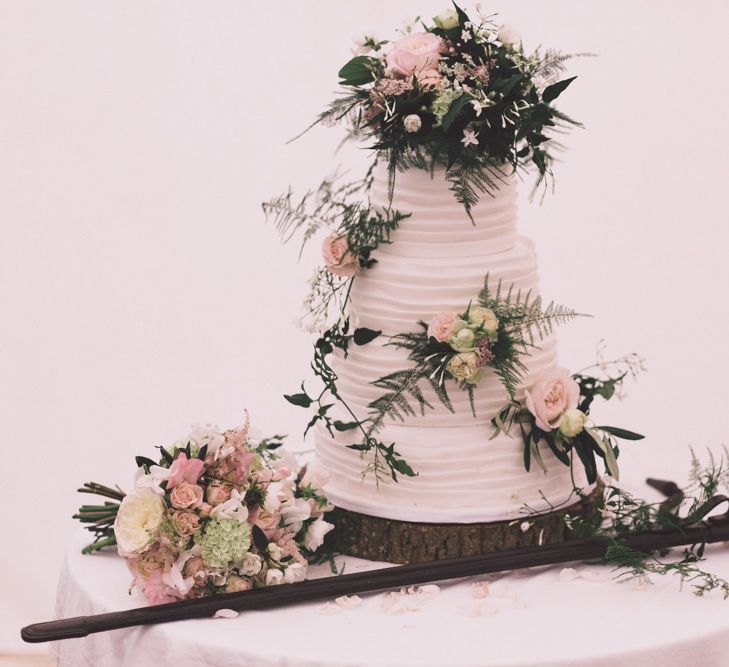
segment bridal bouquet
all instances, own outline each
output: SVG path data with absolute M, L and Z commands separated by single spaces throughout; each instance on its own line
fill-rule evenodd
M 308 559 L 312 558 L 333 526 L 322 518 L 332 508 L 321 490 L 325 480 L 322 474 L 310 469 L 299 470 L 294 456 L 282 452 L 280 436 L 255 442 L 249 435 L 249 417 L 241 427 L 222 432 L 213 426 L 195 427 L 189 437 L 167 448 L 161 447 L 159 461 L 137 456 L 138 469 L 133 490 L 128 494 L 96 484 L 87 484 L 81 492 L 95 493 L 121 502 L 83 506 L 75 517 L 88 524 L 98 539 L 84 551 L 88 552 L 115 544 L 133 574 L 133 585 L 141 590 L 151 605 L 302 580 L 306 574 Z

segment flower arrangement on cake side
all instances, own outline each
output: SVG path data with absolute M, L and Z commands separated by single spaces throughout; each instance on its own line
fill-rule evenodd
M 324 519 L 324 514 L 332 509 L 321 489 L 326 480 L 322 473 L 306 468 L 299 471 L 295 457 L 281 450 L 281 436 L 257 441 L 250 436 L 248 415 L 242 427 L 221 432 L 214 426 L 195 427 L 188 437 L 167 449 L 161 446 L 159 462 L 139 455 L 133 491 L 127 493 L 97 484 L 87 484 L 79 491 L 111 498 L 102 505 L 83 505 L 76 516 L 97 538 L 85 549 L 86 553 L 115 545 L 133 575 L 133 586 L 139 588 L 151 605 L 303 580 L 309 560 L 317 558 L 317 551 L 333 525 Z
M 559 461 L 570 468 L 575 464 L 573 453 L 577 456 L 585 470 L 588 483 L 594 484 L 598 479 L 597 459 L 603 459 L 605 472 L 615 480 L 619 479 L 618 457 L 619 451 L 616 439 L 641 440 L 644 436 L 629 430 L 613 426 L 595 425 L 590 418 L 590 411 L 594 400 L 598 397 L 609 400 L 615 396 L 628 376 L 635 377 L 644 369 L 644 361 L 634 353 L 613 361 L 599 360 L 595 366 L 604 374 L 600 377 L 582 372 L 574 374 L 561 367 L 545 369 L 525 391 L 524 402 L 513 400 L 492 419 L 495 437 L 502 433 L 508 436 L 517 425 L 524 445 L 524 465 L 529 471 L 532 461 L 546 472 L 539 445 L 544 442 Z
M 571 56 L 551 50 L 526 53 L 517 32 L 509 26 L 495 24 L 492 17 L 479 13 L 474 19 L 454 3 L 452 9 L 416 26 L 409 26 L 395 41 L 364 37 L 357 45 L 357 54 L 339 70 L 340 84 L 345 90 L 314 122 L 330 125 L 346 121 L 352 138 L 372 140 L 371 149 L 389 165 L 391 194 L 397 171 L 412 167 L 430 169 L 442 164 L 454 195 L 469 213 L 482 194 L 492 194 L 507 173 L 533 166 L 538 170 L 537 186 L 552 177 L 553 153 L 549 146 L 560 147 L 553 135 L 580 124 L 554 106 L 554 102 L 576 77 L 560 79 Z

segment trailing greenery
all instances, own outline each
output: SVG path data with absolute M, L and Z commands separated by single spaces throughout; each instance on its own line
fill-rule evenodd
M 271 220 L 285 244 L 297 235 L 301 236 L 301 250 L 319 232 L 326 231 L 334 238 L 345 238 L 347 249 L 356 260 L 356 271 L 373 267 L 376 262 L 373 252 L 381 245 L 390 243 L 392 234 L 410 214 L 389 208 L 385 209 L 375 207 L 370 200 L 369 194 L 372 183 L 372 168 L 363 179 L 343 183 L 338 176 L 323 180 L 316 190 L 307 191 L 302 197 L 296 198 L 291 190 L 262 204 L 267 220 Z M 318 328 L 332 319 L 345 316 L 344 309 L 354 276 L 339 276 L 328 267 L 320 267 L 309 281 L 309 291 L 304 303 L 306 314 Z
M 616 579 L 625 580 L 636 579 L 649 583 L 652 575 L 671 575 L 679 577 L 682 584 L 689 585 L 696 595 L 701 596 L 712 590 L 720 591 L 725 599 L 729 598 L 729 582 L 706 571 L 698 565 L 704 560 L 705 544 L 695 544 L 669 559 L 670 553 L 644 553 L 625 546 L 624 538 L 638 532 L 667 529 L 676 530 L 693 525 L 702 520 L 722 501 L 716 494 L 720 491 L 729 492 L 729 452 L 724 446 L 722 454 L 718 457 L 709 450 L 707 463 L 702 464 L 691 449 L 690 486 L 684 491 L 679 490 L 662 502 L 647 502 L 612 484 L 607 485 L 597 504 L 596 512 L 586 516 L 572 516 L 565 520 L 577 537 L 609 541 L 605 562 L 615 566 Z M 576 492 L 585 501 L 588 496 L 577 488 Z
M 366 345 L 379 336 L 381 332 L 359 327 L 349 334 L 349 319 L 344 319 L 323 333 L 315 342 L 315 354 L 311 366 L 314 373 L 321 381 L 322 387 L 318 394 L 310 395 L 302 382 L 300 392 L 283 397 L 291 404 L 313 410 L 313 414 L 307 425 L 304 435 L 314 426 L 320 422 L 333 438 L 336 432 L 358 431 L 360 439 L 347 447 L 365 454 L 371 453 L 371 458 L 363 471 L 363 476 L 373 474 L 378 483 L 386 476 L 397 482 L 398 474 L 412 476 L 416 474 L 396 450 L 394 443 L 386 444 L 376 438 L 369 418 L 360 419 L 339 392 L 337 386 L 338 377 L 329 363 L 329 358 L 338 348 L 346 359 L 351 342 L 357 345 Z M 340 404 L 350 418 L 346 421 L 332 418 L 329 413 L 336 403 Z
M 386 54 L 381 47 L 389 42 L 366 38 L 359 53 L 338 71 L 343 91 L 313 123 L 326 125 L 347 124 L 350 138 L 370 140 L 373 153 L 388 164 L 391 193 L 397 172 L 409 168 L 433 169 L 437 165 L 445 165 L 453 194 L 470 216 L 481 195 L 493 195 L 505 175 L 534 166 L 538 174 L 536 187 L 552 180 L 553 152 L 561 148 L 554 135 L 582 125 L 554 107 L 554 102 L 577 77 L 560 79 L 570 58 L 587 54 L 563 54 L 553 50 L 526 52 L 518 36 L 497 27 L 490 16 L 471 17 L 454 3 L 454 9 L 433 19 L 433 23 L 411 26 Z M 427 58 L 417 57 L 422 44 L 412 47 L 407 41 L 424 35 L 433 52 Z M 401 63 L 397 52 L 408 54 Z

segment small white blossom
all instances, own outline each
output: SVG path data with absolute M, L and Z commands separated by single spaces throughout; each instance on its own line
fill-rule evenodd
M 234 518 L 242 523 L 246 521 L 248 517 L 248 510 L 245 501 L 245 495 L 234 488 L 231 491 L 231 497 L 226 501 L 214 507 L 210 514 L 215 519 L 220 520 L 230 518 Z
M 309 525 L 303 541 L 304 547 L 311 551 L 316 551 L 323 543 L 325 536 L 334 528 L 333 524 L 323 520 L 321 517 Z
M 155 465 L 150 467 L 148 475 L 143 468 L 139 468 L 135 474 L 134 489 L 141 489 L 146 488 L 151 490 L 158 495 L 162 496 L 166 493 L 160 486 L 169 476 L 169 469 Z
M 371 51 L 372 49 L 371 45 L 374 39 L 367 36 L 363 36 L 352 40 L 354 45 L 351 51 L 354 56 L 360 55 L 365 55 Z
M 315 491 L 322 490 L 329 481 L 330 475 L 323 467 L 315 462 L 308 464 L 300 482 L 300 486 L 303 487 L 309 486 Z
M 470 145 L 478 145 L 477 133 L 471 130 L 464 129 L 463 133 L 463 137 L 460 142 L 463 143 L 466 148 Z
M 284 576 L 283 572 L 279 569 L 274 568 L 268 570 L 266 574 L 265 583 L 268 586 L 278 585 L 284 583 Z
M 219 431 L 218 426 L 211 424 L 207 424 L 203 425 L 195 424 L 188 435 L 188 439 L 193 441 L 201 448 L 207 445 L 208 449 L 208 453 L 215 455 L 217 459 L 218 452 L 225 442 L 225 437 Z
M 467 30 L 463 30 L 461 36 L 461 40 L 465 43 L 466 43 L 472 39 L 472 37 L 471 33 Z
M 478 118 L 481 114 L 482 108 L 483 108 L 481 102 L 478 100 L 473 100 L 471 103 L 474 109 L 476 115 Z
M 525 521 L 520 524 L 520 528 L 521 532 L 525 533 L 530 529 L 532 524 L 527 521 Z
M 500 25 L 497 37 L 498 41 L 502 43 L 505 46 L 511 46 L 517 43 L 521 40 L 521 36 L 519 32 L 511 26 L 507 25 Z
M 301 498 L 295 498 L 282 503 L 280 507 L 280 512 L 285 524 L 293 533 L 297 533 L 302 527 L 305 520 L 311 518 L 311 507 L 305 499 Z

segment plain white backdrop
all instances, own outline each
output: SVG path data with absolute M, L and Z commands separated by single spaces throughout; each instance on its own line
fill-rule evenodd
M 19 626 L 51 617 L 58 566 L 74 526 L 70 517 L 81 500 L 74 488 L 89 480 L 130 486 L 135 456 L 184 435 L 194 421 L 234 427 L 247 407 L 262 433 L 285 432 L 298 447 L 306 414 L 281 399 L 307 374 L 311 339 L 291 326 L 318 255 L 313 247 L 297 265 L 297 247 L 282 247 L 261 214 L 260 202 L 286 189 L 314 186 L 341 161 L 356 172 L 366 164 L 363 151 L 351 147 L 333 156 L 343 132 L 318 128 L 289 146 L 284 142 L 306 126 L 331 97 L 354 36 L 367 32 L 385 38 L 407 18 L 441 12 L 446 0 L 276 2 L 153 0 L 100 1 L 0 1 L 0 426 L 3 435 L 0 492 L 0 650 L 20 650 Z M 571 71 L 580 77 L 560 99 L 560 107 L 587 125 L 568 138 L 569 151 L 557 170 L 557 193 L 541 206 L 527 203 L 528 186 L 523 187 L 520 230 L 537 241 L 544 294 L 596 316 L 561 329 L 561 362 L 575 369 L 593 362 L 596 343 L 604 337 L 615 356 L 635 350 L 645 355 L 649 371 L 630 390 L 628 401 L 603 407 L 604 421 L 647 433 L 647 441 L 626 445 L 621 463 L 627 479 L 637 480 L 647 475 L 685 476 L 689 445 L 718 448 L 726 439 L 729 304 L 725 293 L 729 283 L 727 214 L 726 35 L 729 13 L 726 2 L 589 2 L 558 0 L 511 3 L 498 0 L 487 6 L 522 32 L 525 44 L 600 55 L 574 61 Z

